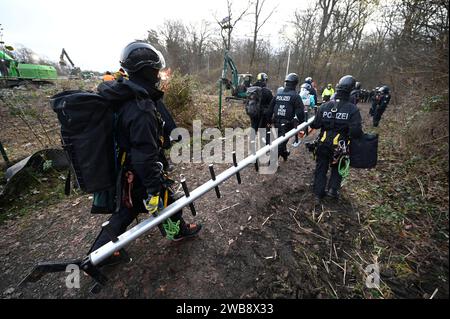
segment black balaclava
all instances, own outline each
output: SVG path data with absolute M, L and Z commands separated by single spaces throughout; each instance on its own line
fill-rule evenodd
M 291 90 L 296 90 L 297 84 L 297 83 L 289 81 L 286 81 L 285 84 L 285 88 Z
M 136 72 L 129 73 L 129 80 L 139 85 L 145 89 L 149 94 L 152 99 L 156 101 L 163 97 L 163 92 L 159 90 L 159 85 L 160 81 L 159 74 L 159 70 L 152 68 L 148 66 L 145 66 Z
M 265 87 L 266 87 L 266 83 L 265 81 L 257 80 L 259 81 L 255 82 L 254 86 L 258 86 L 262 88 Z
M 335 97 L 336 101 L 337 99 L 347 101 L 350 99 L 350 93 L 346 91 L 337 89 Z

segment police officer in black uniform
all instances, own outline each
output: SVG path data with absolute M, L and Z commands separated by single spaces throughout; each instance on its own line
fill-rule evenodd
M 278 130 L 278 135 L 281 136 L 288 132 L 299 124 L 304 122 L 304 105 L 301 98 L 297 92 L 296 88 L 299 82 L 298 74 L 292 73 L 287 75 L 285 82 L 285 86 L 283 91 L 275 96 L 272 101 L 271 106 L 273 110 L 273 116 L 272 120 L 275 126 Z M 282 157 L 286 161 L 290 153 L 286 146 L 288 141 L 287 141 L 280 144 L 278 150 L 278 155 Z
M 375 113 L 376 107 L 379 101 L 380 97 L 379 87 L 376 87 L 370 92 L 369 99 L 371 103 L 371 107 L 369 111 L 369 115 L 373 117 Z
M 354 88 L 355 84 L 355 80 L 352 76 L 348 75 L 340 79 L 336 92 L 335 100 L 333 100 L 321 105 L 314 121 L 310 127 L 321 130 L 318 139 L 318 143 L 315 150 L 316 160 L 316 166 L 314 178 L 314 192 L 317 203 L 327 194 L 334 198 L 338 198 L 341 185 L 342 178 L 339 173 L 338 166 L 339 154 L 342 154 L 342 146 L 348 147 L 349 138 L 358 138 L 363 134 L 362 127 L 362 119 L 358 108 L 354 104 L 350 102 L 350 93 Z M 328 184 L 328 192 L 326 192 L 327 180 L 327 172 L 331 165 L 331 175 Z
M 361 84 L 360 82 L 356 82 L 354 89 L 351 91 L 350 96 L 350 102 L 356 105 L 357 105 L 361 98 Z
M 259 73 L 257 76 L 256 81 L 253 85 L 261 88 L 261 92 L 260 113 L 258 117 L 251 118 L 251 125 L 253 129 L 257 132 L 259 128 L 266 128 L 268 124 L 271 120 L 273 110 L 270 107 L 273 97 L 271 90 L 267 88 L 268 76 L 266 73 Z
M 389 86 L 384 85 L 386 86 L 382 86 L 379 90 L 379 96 L 376 104 L 374 109 L 373 124 L 374 127 L 378 127 L 380 121 L 382 116 L 386 109 L 391 99 Z
M 158 89 L 159 83 L 159 71 L 165 67 L 165 61 L 161 53 L 149 44 L 142 42 L 132 42 L 125 47 L 122 53 L 120 63 L 129 75 L 129 80 L 123 79 L 119 81 L 105 82 L 99 86 L 99 94 L 109 100 L 117 102 L 117 143 L 121 154 L 119 160 L 124 159 L 122 173 L 123 186 L 127 191 L 123 194 L 119 210 L 111 216 L 109 223 L 111 232 L 117 236 L 123 233 L 136 217 L 141 213 L 155 214 L 162 208 L 163 194 L 160 194 L 163 182 L 162 169 L 160 165 L 162 142 L 161 138 L 164 134 L 162 128 L 163 122 L 156 106 L 163 96 L 163 92 Z M 202 229 L 200 224 L 189 224 L 183 221 L 181 211 L 171 217 L 171 221 L 179 226 L 179 231 L 170 239 L 177 240 L 196 235 Z M 103 229 L 90 250 L 93 251 L 111 240 L 108 235 Z

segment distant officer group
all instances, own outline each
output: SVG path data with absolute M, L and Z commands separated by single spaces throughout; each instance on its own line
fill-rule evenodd
M 318 202 L 327 195 L 338 199 L 342 181 L 342 173 L 339 168 L 343 158 L 348 155 L 350 140 L 359 138 L 363 135 L 361 114 L 357 106 L 358 103 L 371 101 L 370 115 L 373 116 L 373 127 L 378 126 L 382 116 L 390 101 L 389 89 L 386 85 L 369 92 L 361 87 L 361 83 L 356 81 L 353 76 L 349 75 L 342 77 L 334 90 L 331 83 L 322 90 L 322 105 L 318 107 L 317 94 L 311 77 L 307 77 L 298 92 L 299 76 L 294 73 L 288 74 L 285 79 L 285 85 L 278 88 L 275 96 L 271 99 L 271 93 L 267 86 L 268 76 L 264 73 L 259 73 L 257 82 L 253 85 L 263 88 L 260 100 L 261 107 L 256 116 L 250 116 L 252 125 L 255 130 L 262 127 L 266 128 L 272 125 L 278 130 L 278 135 L 283 136 L 289 131 L 308 119 L 308 110 L 315 109 L 316 116 L 310 128 L 320 130 L 319 136 L 314 143 L 308 143 L 316 158 L 316 167 L 314 175 L 314 193 Z M 285 141 L 279 145 L 278 155 L 286 161 L 290 154 Z M 292 147 L 297 147 L 300 143 L 297 134 Z M 332 172 L 327 182 L 327 174 L 330 167 Z M 252 92 L 251 87 L 248 92 Z

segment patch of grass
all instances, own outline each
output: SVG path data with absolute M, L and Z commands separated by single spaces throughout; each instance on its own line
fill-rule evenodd
M 379 222 L 383 223 L 400 222 L 404 220 L 404 214 L 392 208 L 390 204 L 384 204 L 382 205 L 377 207 L 373 209 L 372 210 L 373 215 L 377 218 Z
M 448 288 L 442 286 L 443 282 L 448 284 L 448 272 L 443 281 L 440 277 L 439 265 L 429 261 L 448 255 L 449 235 L 448 194 L 448 96 L 417 97 L 413 99 L 424 102 L 412 108 L 411 105 L 395 105 L 395 115 L 387 113 L 383 118 L 380 126 L 376 131 L 380 134 L 379 151 L 379 163 L 376 169 L 368 171 L 358 171 L 353 173 L 351 182 L 347 187 L 360 207 L 366 207 L 361 219 L 364 225 L 370 226 L 375 236 L 364 234 L 366 238 L 371 241 L 374 248 L 382 246 L 383 257 L 379 256 L 381 264 L 394 272 L 398 285 L 402 285 L 409 294 L 413 293 L 411 289 L 415 282 L 426 281 L 448 292 Z M 426 276 L 420 272 L 420 267 L 411 266 L 425 264 L 430 265 Z M 395 287 L 396 292 L 402 287 Z
M 58 172 L 53 169 L 48 169 L 46 172 L 38 173 L 32 171 L 28 171 L 25 173 L 29 176 L 21 178 L 22 183 L 20 189 L 13 196 L 9 196 L 9 198 L 2 198 L 0 202 L 1 206 L 0 211 L 0 224 L 1 224 L 10 219 L 28 215 L 29 214 L 41 209 L 57 203 L 65 198 L 64 191 L 65 186 L 62 177 L 61 172 Z
M 400 261 L 393 264 L 392 267 L 392 268 L 395 272 L 395 276 L 398 278 L 403 278 L 408 277 L 414 274 L 414 270 L 412 270 L 409 264 L 404 260 L 404 259 Z

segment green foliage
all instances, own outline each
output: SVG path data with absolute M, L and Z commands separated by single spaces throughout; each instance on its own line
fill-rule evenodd
M 377 207 L 372 210 L 373 215 L 378 218 L 381 223 L 388 222 L 386 223 L 390 223 L 394 222 L 397 223 L 403 221 L 404 217 L 403 213 L 395 209 L 388 204 L 384 204 L 382 205 Z
M 45 172 L 51 169 L 53 165 L 53 161 L 51 160 L 46 160 L 45 162 L 44 160 L 43 167 L 43 171 Z
M 440 110 L 446 107 L 445 98 L 446 97 L 442 95 L 438 95 L 436 96 L 432 96 L 424 97 L 421 106 L 422 111 L 425 112 L 430 112 L 438 110 Z
M 194 93 L 198 86 L 198 83 L 194 77 L 190 75 L 182 75 L 177 71 L 175 71 L 170 79 L 164 86 L 165 96 L 164 100 L 168 108 L 175 114 L 184 111 L 193 104 L 194 98 Z

